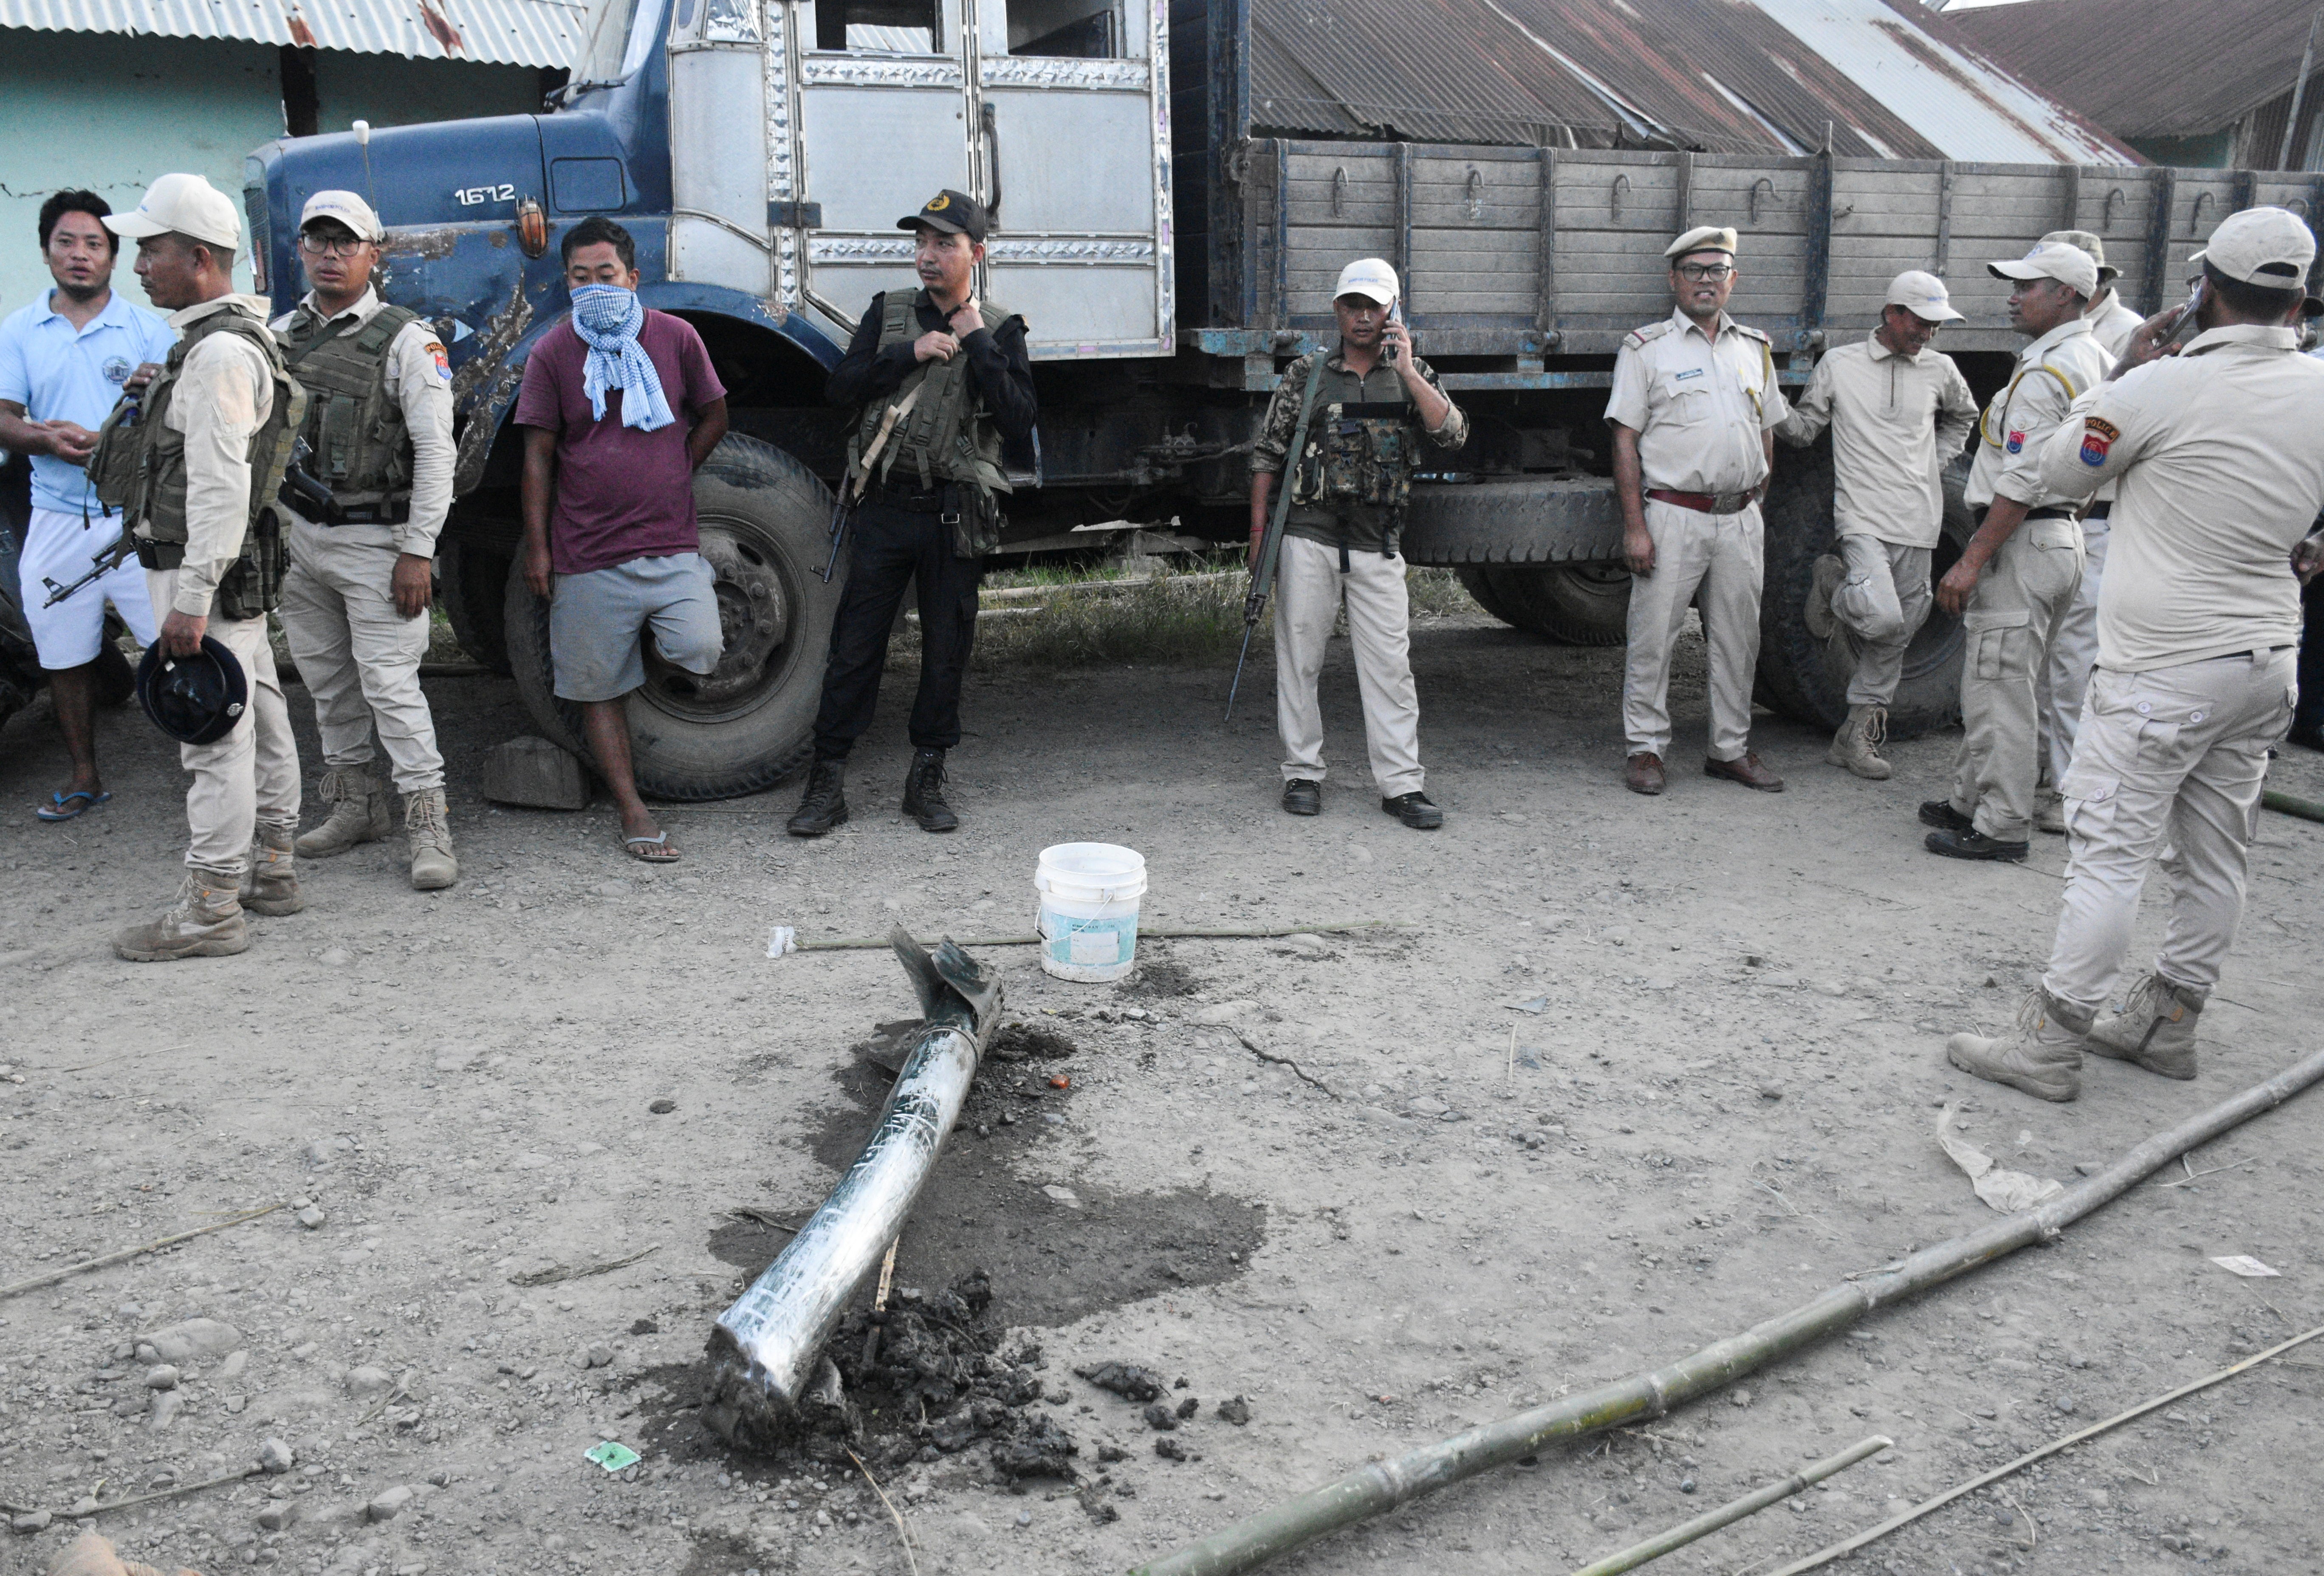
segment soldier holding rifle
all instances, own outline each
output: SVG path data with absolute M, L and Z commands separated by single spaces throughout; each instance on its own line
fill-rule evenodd
M 1443 812 L 1426 797 L 1417 747 L 1417 699 L 1409 663 L 1407 590 L 1398 545 L 1404 504 L 1416 462 L 1416 435 L 1440 449 L 1458 450 L 1468 438 L 1468 418 L 1439 388 L 1435 373 L 1415 355 L 1397 306 L 1400 289 L 1391 264 L 1364 258 L 1342 270 L 1333 301 L 1342 344 L 1335 353 L 1314 352 L 1290 364 L 1277 386 L 1252 454 L 1250 513 L 1255 597 L 1263 597 L 1270 569 L 1281 579 L 1276 628 L 1278 725 L 1285 751 L 1283 807 L 1294 816 L 1319 815 L 1324 767 L 1317 681 L 1339 608 L 1347 608 L 1372 774 L 1385 811 L 1415 830 L 1441 827 Z M 1288 497 L 1276 500 L 1277 477 L 1289 462 Z

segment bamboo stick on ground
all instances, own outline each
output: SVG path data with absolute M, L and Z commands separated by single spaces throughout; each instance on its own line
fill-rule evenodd
M 2040 1205 L 1836 1285 L 1807 1303 L 1657 1369 L 1631 1376 L 1362 1468 L 1139 1567 L 1134 1576 L 1238 1576 L 1335 1531 L 1556 1443 L 1666 1415 L 1674 1406 L 1707 1394 L 1856 1323 L 1867 1314 L 2058 1234 L 2164 1165 L 2324 1079 L 2324 1052 L 2319 1050 L 2220 1104 L 2138 1144 L 2099 1172 Z
M 1139 939 L 1267 938 L 1305 934 L 1340 934 L 1376 929 L 1413 928 L 1409 922 L 1367 920 L 1317 924 L 1298 924 L 1273 926 L 1139 926 Z M 796 942 L 797 951 L 886 949 L 890 944 L 884 938 L 858 937 Z M 954 944 L 964 948 L 1039 945 L 1043 939 L 1037 933 L 997 936 L 961 938 Z
M 2262 796 L 2264 806 L 2276 811 L 2316 822 L 2324 822 L 2324 804 L 2278 790 L 2264 789 Z
M 1968 1493 L 2008 1476 L 2041 1460 L 2245 1371 L 2287 1350 L 2324 1335 L 2322 1325 L 2217 1372 L 2168 1392 L 2108 1419 L 2043 1446 L 1912 1507 L 1882 1523 L 1782 1568 L 1773 1576 L 1792 1576 L 1818 1567 L 1865 1545 Z
M 198 1237 L 246 1222 L 272 1212 L 285 1206 L 278 1203 L 206 1226 L 128 1249 L 124 1249 L 19 1282 L 0 1288 L 0 1299 L 58 1283 L 76 1274 L 105 1267 Z
M 1893 1446 L 1891 1439 L 1876 1434 L 1840 1452 L 1812 1463 L 1786 1479 L 1767 1485 L 1637 1544 L 1579 1569 L 1572 1576 L 1618 1576 L 1766 1508 Z

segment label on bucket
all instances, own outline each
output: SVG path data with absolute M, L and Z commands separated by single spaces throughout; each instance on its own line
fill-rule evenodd
M 1079 967 L 1102 967 L 1129 963 L 1134 957 L 1137 921 L 1134 916 L 1114 918 L 1079 918 L 1047 911 L 1042 916 L 1046 954 L 1055 962 Z
M 1122 935 L 1119 933 L 1111 934 L 1077 931 L 1067 937 L 1068 955 L 1064 961 L 1081 965 L 1101 965 L 1122 961 Z

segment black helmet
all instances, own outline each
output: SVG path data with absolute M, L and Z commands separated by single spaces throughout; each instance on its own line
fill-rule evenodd
M 227 646 L 206 634 L 198 655 L 186 659 L 164 657 L 159 640 L 145 653 L 137 674 L 136 692 L 143 709 L 161 731 L 184 744 L 207 744 L 223 738 L 242 719 L 248 703 L 248 686 L 242 666 Z

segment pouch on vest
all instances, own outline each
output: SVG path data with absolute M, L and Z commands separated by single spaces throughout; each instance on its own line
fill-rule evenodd
M 1399 512 L 1408 498 L 1414 459 L 1409 406 L 1400 401 L 1333 402 L 1324 408 L 1302 456 L 1294 494 L 1295 502 L 1325 505 L 1368 504 Z

